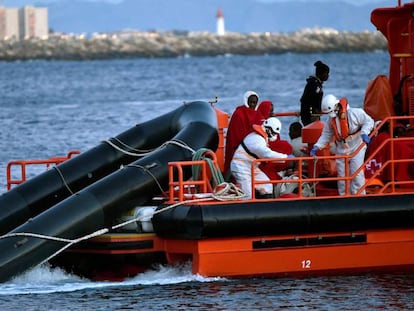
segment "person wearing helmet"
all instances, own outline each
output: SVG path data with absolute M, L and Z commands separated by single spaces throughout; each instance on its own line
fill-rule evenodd
M 253 91 L 247 91 L 243 96 L 243 105 L 238 106 L 233 113 L 231 117 L 227 131 L 226 137 L 225 152 L 224 173 L 225 177 L 229 173 L 231 160 L 236 149 L 245 136 L 252 131 L 252 124 L 254 123 L 257 111 L 257 107 L 259 99 L 259 97 L 257 93 Z
M 264 121 L 262 125 L 257 124 L 253 125 L 253 131 L 244 138 L 236 150 L 230 165 L 231 171 L 236 180 L 236 182 L 240 184 L 241 188 L 245 193 L 245 199 L 249 199 L 252 198 L 252 164 L 255 159 L 262 158 L 289 158 L 294 156 L 271 150 L 268 145 L 268 141 L 275 141 L 280 134 L 282 126 L 281 122 L 275 117 L 270 117 Z M 267 184 L 260 184 L 256 185 L 256 189 L 262 196 L 271 197 L 273 193 L 273 187 L 271 183 Z M 268 177 L 259 167 L 257 163 L 254 168 L 254 176 L 255 180 L 266 181 L 270 179 Z
M 340 158 L 336 160 L 338 177 L 351 176 L 363 165 L 366 150 L 370 140 L 369 135 L 374 127 L 374 121 L 362 108 L 349 108 L 346 98 L 337 99 L 335 96 L 330 94 L 324 97 L 322 103 L 321 108 L 323 113 L 328 114 L 328 119 L 324 126 L 322 133 L 318 140 L 313 147 L 310 153 L 311 156 L 315 156 L 317 151 L 328 145 L 334 138 L 336 147 L 336 155 L 353 155 L 352 157 L 348 158 L 349 163 L 348 167 L 349 171 L 345 175 L 345 158 Z M 351 180 L 349 189 L 351 194 L 356 194 L 363 185 L 365 181 L 364 170 L 360 170 L 358 174 Z M 338 191 L 340 195 L 344 195 L 346 191 L 345 180 L 338 180 Z M 365 144 L 356 155 L 354 154 L 361 144 Z M 366 194 L 363 190 L 362 194 Z
M 302 95 L 300 99 L 301 105 L 301 109 L 300 113 L 303 126 L 305 126 L 317 120 L 320 120 L 321 103 L 323 95 L 323 82 L 327 81 L 329 77 L 329 66 L 325 64 L 321 61 L 314 62 L 315 70 L 315 76 L 309 76 L 306 81 L 307 82 Z
M 324 97 L 322 102 L 321 109 L 324 114 L 328 114 L 329 117 L 334 118 L 336 117 L 338 111 L 339 105 L 339 101 L 334 95 L 330 94 L 328 94 L 328 95 Z
M 282 179 L 281 174 L 287 169 L 288 169 L 291 163 L 287 162 L 282 163 L 280 162 L 263 162 L 258 166 L 270 179 L 275 180 Z M 272 101 L 266 100 L 261 102 L 258 106 L 254 124 L 262 125 L 264 121 L 270 117 L 274 115 L 273 109 L 273 105 Z M 277 139 L 268 143 L 270 149 L 277 152 L 287 154 L 292 154 L 293 150 L 291 145 L 288 141 L 280 139 L 280 134 Z

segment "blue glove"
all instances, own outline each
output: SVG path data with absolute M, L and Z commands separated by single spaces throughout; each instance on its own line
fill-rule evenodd
M 286 157 L 288 158 L 295 158 L 295 155 L 291 154 Z
M 319 151 L 319 148 L 315 145 L 314 145 L 310 152 L 310 156 L 315 157 L 317 151 Z
M 364 142 L 368 145 L 370 143 L 370 139 L 368 135 L 366 134 L 361 134 L 361 137 Z

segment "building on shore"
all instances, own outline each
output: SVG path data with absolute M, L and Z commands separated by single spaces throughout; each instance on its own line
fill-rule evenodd
M 19 10 L 16 8 L 9 8 L 7 9 L 3 7 L 0 7 L 0 39 L 2 39 L 19 38 L 20 36 L 18 24 L 19 24 Z
M 224 18 L 222 10 L 219 8 L 217 12 L 217 16 L 216 27 L 217 35 L 221 36 L 225 34 L 225 29 Z
M 0 7 L 0 40 L 17 39 L 21 40 L 31 38 L 47 39 L 49 34 L 48 19 L 48 9 L 44 7 L 25 6 L 21 8 L 12 8 Z

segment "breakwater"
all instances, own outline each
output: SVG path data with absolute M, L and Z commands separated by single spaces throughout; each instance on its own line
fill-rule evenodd
M 311 29 L 290 33 L 253 33 L 249 34 L 231 33 L 221 36 L 210 33 L 170 32 L 124 32 L 109 34 L 97 34 L 89 37 L 81 35 L 61 35 L 55 34 L 44 40 L 39 39 L 9 40 L 0 41 L 0 60 L 7 61 L 36 59 L 57 60 L 84 60 L 122 58 L 153 57 L 208 56 L 229 54 L 246 55 L 274 54 L 290 52 L 301 53 L 326 52 L 353 52 L 383 50 L 387 50 L 387 42 L 381 33 L 368 31 L 356 33 L 322 29 L 316 30 Z

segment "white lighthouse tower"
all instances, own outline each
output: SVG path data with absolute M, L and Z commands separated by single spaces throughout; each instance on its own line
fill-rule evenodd
M 217 12 L 217 26 L 216 24 L 217 30 L 217 35 L 221 36 L 225 34 L 225 27 L 223 13 L 220 7 Z

